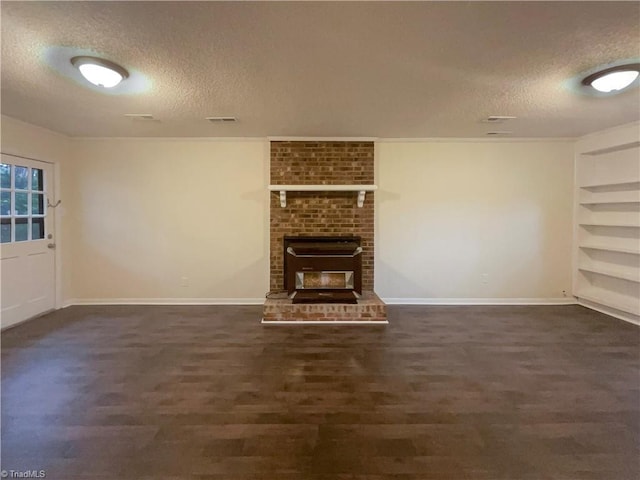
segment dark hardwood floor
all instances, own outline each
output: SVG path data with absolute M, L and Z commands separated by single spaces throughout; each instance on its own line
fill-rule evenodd
M 155 479 L 381 480 L 386 479 L 571 479 L 635 480 L 640 478 L 639 328 L 578 306 L 536 307 L 389 307 L 389 326 L 260 326 L 261 307 L 70 307 L 2 332 L 2 470 L 46 470 L 46 479 L 74 480 Z

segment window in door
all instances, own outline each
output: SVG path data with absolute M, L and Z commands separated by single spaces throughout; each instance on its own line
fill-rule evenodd
M 10 164 L 0 163 L 0 243 L 7 243 L 40 240 L 45 238 L 46 197 L 44 172 L 42 169 Z

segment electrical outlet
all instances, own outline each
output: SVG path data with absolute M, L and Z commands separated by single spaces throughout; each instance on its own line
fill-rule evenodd
M 189 285 L 189 278 L 185 276 L 181 277 L 181 286 L 184 287 L 188 287 Z
M 488 277 L 489 277 L 487 273 L 484 273 L 480 275 L 480 279 L 482 284 L 487 284 L 488 282 Z
M 564 289 L 562 292 L 563 297 L 567 297 L 567 293 Z

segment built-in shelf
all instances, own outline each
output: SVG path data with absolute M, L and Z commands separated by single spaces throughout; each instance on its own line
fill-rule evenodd
M 635 228 L 640 228 L 640 224 L 630 223 L 625 223 L 621 222 L 617 223 L 592 222 L 590 223 L 579 223 L 580 226 L 591 227 L 614 227 Z
M 580 205 L 603 205 L 624 204 L 632 204 L 630 205 L 636 204 L 640 205 L 640 200 L 633 200 L 631 201 L 588 201 L 580 202 Z
M 591 189 L 601 189 L 621 187 L 626 187 L 632 190 L 640 188 L 640 181 L 633 181 L 629 182 L 623 182 L 601 183 L 580 186 L 579 188 L 590 190 Z
M 575 190 L 574 241 L 574 264 L 573 293 L 584 305 L 620 318 L 638 323 L 640 314 L 640 216 L 640 180 L 638 172 L 638 159 L 640 155 L 640 139 L 637 128 L 625 128 L 600 133 L 593 137 L 579 140 L 576 144 L 575 170 L 577 182 Z
M 375 191 L 378 187 L 375 185 L 323 185 L 315 184 L 313 185 L 269 185 L 268 188 L 271 191 L 275 191 L 279 192 L 280 198 L 280 204 L 282 208 L 286 207 L 286 193 L 290 191 L 305 192 L 313 191 L 320 192 L 357 192 L 357 206 L 361 208 L 364 204 L 365 196 L 366 192 Z
M 599 304 L 608 306 L 618 310 L 636 315 L 640 315 L 640 305 L 636 299 L 623 296 L 619 294 L 615 294 L 609 291 L 605 291 L 595 288 L 588 288 L 574 294 L 578 299 L 582 299 Z
M 613 269 L 604 268 L 598 267 L 593 267 L 579 266 L 578 270 L 585 272 L 616 278 L 633 282 L 640 283 L 640 275 L 636 274 L 631 274 L 624 272 L 617 271 Z
M 596 245 L 584 244 L 579 246 L 579 248 L 585 249 L 605 251 L 611 252 L 631 254 L 640 255 L 640 249 L 635 249 L 619 247 L 602 245 Z

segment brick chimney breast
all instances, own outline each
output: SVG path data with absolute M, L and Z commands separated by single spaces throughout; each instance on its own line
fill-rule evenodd
M 356 192 L 287 192 L 287 207 L 281 208 L 277 192 L 271 192 L 270 197 L 270 291 L 282 291 L 284 286 L 283 267 L 283 240 L 285 235 L 300 236 L 336 236 L 351 235 L 361 237 L 362 255 L 362 288 L 366 291 L 374 291 L 374 192 L 367 193 L 363 208 L 357 208 Z M 374 184 L 374 143 L 354 141 L 272 141 L 270 152 L 270 184 L 275 185 L 293 185 L 316 184 L 339 185 Z

